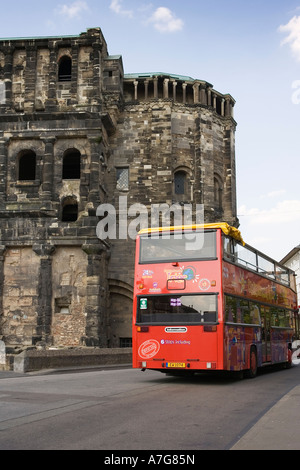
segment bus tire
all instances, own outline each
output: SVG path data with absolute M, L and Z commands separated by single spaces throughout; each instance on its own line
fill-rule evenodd
M 250 367 L 247 374 L 249 378 L 255 378 L 257 375 L 257 352 L 255 346 L 251 346 L 250 351 Z

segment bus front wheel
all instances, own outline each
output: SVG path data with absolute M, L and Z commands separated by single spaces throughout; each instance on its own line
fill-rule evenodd
M 251 378 L 255 378 L 257 374 L 257 354 L 256 349 L 253 345 L 250 350 L 250 368 L 248 372 L 248 377 Z

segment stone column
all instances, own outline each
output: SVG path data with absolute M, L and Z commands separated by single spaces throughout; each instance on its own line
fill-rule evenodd
M 72 55 L 72 60 L 71 81 L 71 88 L 70 86 L 71 99 L 70 104 L 75 105 L 78 103 L 77 95 L 78 79 L 78 62 L 79 48 L 77 44 L 76 45 L 72 43 L 72 51 L 71 49 Z
M 221 116 L 223 116 L 224 118 L 225 112 L 225 101 L 223 97 L 221 100 Z
M 231 117 L 232 115 L 232 108 L 230 98 L 226 98 L 225 103 L 225 116 L 227 117 Z
M 183 104 L 186 104 L 186 93 L 187 83 L 183 83 L 182 85 L 183 91 Z
M 154 99 L 158 99 L 158 78 L 156 77 L 153 78 L 154 88 Z
M 208 106 L 212 106 L 212 91 L 210 87 L 208 87 L 207 92 L 207 102 Z
M 101 143 L 96 142 L 94 138 L 89 138 L 90 148 L 90 174 L 89 179 L 88 198 L 88 202 L 93 202 L 95 209 L 101 203 L 100 196 L 100 182 L 101 184 L 100 177 L 101 179 L 100 172 L 100 155 L 105 152 Z M 83 188 L 81 188 L 81 197 L 87 196 L 83 192 Z
M 55 109 L 58 103 L 57 102 L 57 93 L 56 89 L 57 85 L 57 47 L 51 41 L 49 44 L 50 55 L 49 64 L 49 79 L 48 98 L 46 101 L 46 110 L 50 111 Z
M 164 79 L 163 86 L 163 97 L 164 99 L 168 99 L 169 97 L 169 88 L 168 90 L 169 84 L 169 79 Z
M 55 137 L 44 139 L 45 149 L 43 165 L 42 189 L 43 193 L 42 197 L 46 200 L 51 200 L 53 191 L 53 176 L 54 154 L 54 146 L 56 139 Z
M 101 92 L 102 94 L 101 85 L 102 82 L 101 77 L 101 51 L 102 47 L 100 43 L 96 41 L 92 44 L 93 50 L 93 73 L 94 71 L 93 78 L 93 89 L 95 92 L 93 99 L 94 102 L 101 103 Z
M 213 107 L 216 111 L 217 104 L 217 100 L 216 95 L 217 94 L 213 93 Z
M 194 104 L 198 104 L 199 102 L 199 83 L 194 83 L 193 87 L 194 97 Z
M 149 84 L 149 80 L 145 80 L 144 84 L 145 86 L 145 100 L 149 99 L 148 98 L 148 92 Z
M 137 100 L 138 98 L 138 81 L 134 81 L 134 100 Z
M 87 277 L 87 290 L 86 313 L 86 337 L 82 339 L 86 346 L 107 347 L 108 341 L 108 335 L 107 331 L 108 327 L 107 310 L 107 297 L 108 293 L 107 278 L 105 274 L 107 261 L 106 247 L 100 243 L 98 244 L 87 244 L 82 246 L 83 251 L 87 254 L 88 258 Z
M 175 80 L 173 83 L 173 99 L 175 103 L 176 101 L 176 91 L 177 83 Z
M 38 287 L 38 295 L 37 318 L 36 336 L 32 338 L 33 344 L 39 341 L 42 341 L 50 345 L 52 344 L 51 328 L 52 320 L 52 257 L 55 251 L 55 246 L 48 244 L 37 244 L 33 246 L 33 250 L 40 258 L 39 280 Z
M 27 57 L 26 58 L 25 81 L 25 91 L 24 112 L 33 112 L 35 103 L 35 92 L 36 80 L 37 58 L 37 48 L 31 45 L 27 45 L 26 48 Z
M 3 51 L 5 55 L 4 75 L 4 79 L 6 87 L 6 108 L 13 108 L 12 83 L 13 60 L 14 47 L 4 47 Z
M 205 85 L 200 85 L 200 103 L 204 105 L 207 105 L 207 100 L 206 89 Z
M 6 194 L 7 172 L 7 168 L 8 152 L 7 154 L 9 139 L 5 138 L 0 138 L 0 201 L 5 201 L 6 199 Z

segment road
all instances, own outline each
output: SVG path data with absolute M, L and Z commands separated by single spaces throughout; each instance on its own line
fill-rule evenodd
M 0 450 L 128 450 L 185 450 L 230 450 L 238 440 L 287 393 L 300 382 L 300 366 L 296 365 L 288 370 L 267 370 L 259 374 L 256 379 L 239 380 L 216 374 L 201 374 L 191 378 L 169 377 L 157 372 L 126 369 L 76 371 L 65 373 L 16 374 L 0 372 Z

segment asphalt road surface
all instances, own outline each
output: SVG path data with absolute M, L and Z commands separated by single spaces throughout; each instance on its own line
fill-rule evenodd
M 195 450 L 230 450 L 238 440 L 287 393 L 300 382 L 300 366 L 296 365 L 287 370 L 263 370 L 256 379 L 236 380 L 222 374 L 200 374 L 191 378 L 169 377 L 158 372 L 126 369 L 75 371 L 32 374 L 27 375 L 0 372 L 0 450 L 102 450 L 107 451 L 154 450 L 190 451 Z

